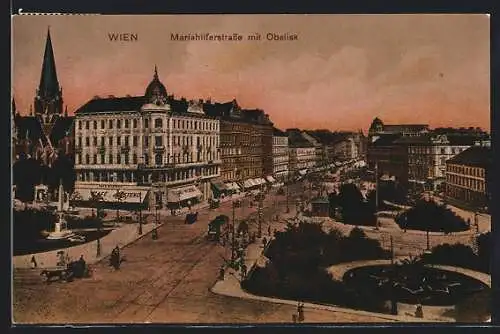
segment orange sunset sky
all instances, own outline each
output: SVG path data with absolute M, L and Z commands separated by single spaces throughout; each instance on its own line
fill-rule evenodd
M 200 98 L 223 102 L 236 98 L 243 108 L 263 108 L 278 128 L 324 128 L 335 130 L 367 130 L 373 118 L 378 115 L 385 123 L 428 123 L 432 127 L 445 126 L 490 128 L 489 16 L 478 15 L 308 15 L 98 16 L 18 16 L 13 18 L 13 94 L 21 114 L 28 114 L 39 82 L 47 28 L 50 27 L 59 80 L 66 105 L 70 114 L 95 95 L 142 95 L 153 74 L 153 66 L 157 63 L 160 79 L 175 97 Z M 183 42 L 170 40 L 170 33 L 208 33 L 254 33 L 296 33 L 299 41 L 260 41 L 222 42 L 199 41 Z M 138 34 L 137 42 L 110 42 L 107 33 L 127 33 Z

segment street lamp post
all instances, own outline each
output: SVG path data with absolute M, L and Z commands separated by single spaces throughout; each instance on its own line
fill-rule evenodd
M 232 227 L 231 246 L 231 259 L 232 263 L 234 262 L 235 258 L 235 204 L 233 200 L 232 205 Z
M 139 227 L 138 234 L 141 235 L 143 234 L 142 225 L 142 194 L 143 193 L 139 192 Z
M 291 175 L 287 174 L 286 185 L 286 213 L 288 213 L 290 212 L 289 203 L 289 190 L 290 176 Z
M 262 184 L 261 187 L 261 191 L 259 195 L 258 218 L 258 238 L 261 238 L 262 234 L 262 211 L 263 201 Z
M 478 233 L 479 235 L 479 225 L 478 216 L 479 214 L 476 210 L 474 213 L 474 221 L 477 235 Z

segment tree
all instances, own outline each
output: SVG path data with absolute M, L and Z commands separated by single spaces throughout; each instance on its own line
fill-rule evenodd
M 28 158 L 23 155 L 19 160 L 14 163 L 13 168 L 13 183 L 16 187 L 16 198 L 24 202 L 33 201 L 34 199 L 34 194 L 35 186 L 40 183 L 41 167 L 38 161 L 32 158 Z
M 123 191 L 121 191 L 117 190 L 115 194 L 113 194 L 113 196 L 118 202 L 116 209 L 116 220 L 118 223 L 120 218 L 119 214 L 119 211 L 121 202 L 125 199 L 126 195 Z
M 102 213 L 101 211 L 102 207 L 102 203 L 104 199 L 102 194 L 97 192 L 91 191 L 90 196 L 90 202 L 93 208 L 95 207 L 96 209 L 96 218 L 98 222 L 98 230 L 99 234 L 101 232 L 102 224 Z M 100 234 L 97 239 L 97 252 L 96 256 L 99 257 L 101 253 L 101 251 Z
M 467 230 L 468 226 L 465 221 L 443 205 L 431 201 L 419 200 L 415 206 L 399 216 L 396 220 L 399 226 L 403 228 L 427 231 L 443 232 L 447 233 Z
M 474 252 L 471 247 L 463 244 L 442 244 L 437 246 L 432 249 L 430 254 L 426 255 L 425 259 L 428 263 L 449 265 L 472 269 L 477 271 L 479 268 L 479 258 Z

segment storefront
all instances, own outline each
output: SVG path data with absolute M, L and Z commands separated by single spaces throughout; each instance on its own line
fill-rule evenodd
M 89 207 L 93 207 L 97 204 L 96 201 L 100 202 L 104 208 L 118 208 L 127 210 L 135 210 L 139 208 L 145 209 L 149 207 L 150 188 L 133 185 L 119 184 L 96 183 L 94 184 L 75 184 L 75 190 L 70 199 L 71 206 Z
M 176 209 L 189 208 L 201 202 L 203 195 L 201 191 L 194 185 L 186 186 L 168 189 L 167 200 L 168 202 L 167 206 L 171 209 Z
M 235 182 L 228 182 L 224 184 L 225 188 L 227 189 L 227 193 L 230 194 L 239 193 L 241 190 L 240 186 Z
M 211 183 L 211 188 L 213 195 L 214 198 L 220 198 L 225 196 L 228 192 L 228 190 L 225 184 L 221 181 L 216 180 L 212 180 Z

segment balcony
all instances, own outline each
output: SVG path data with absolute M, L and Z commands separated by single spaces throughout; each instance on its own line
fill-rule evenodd
M 157 153 L 161 153 L 165 152 L 165 146 L 163 145 L 155 145 L 154 148 L 154 152 Z
M 128 153 L 130 150 L 130 146 L 121 146 L 120 148 L 120 152 L 123 153 Z

